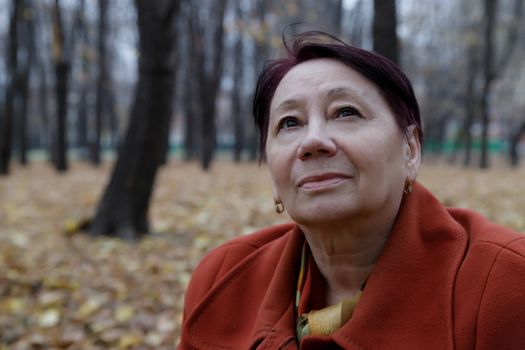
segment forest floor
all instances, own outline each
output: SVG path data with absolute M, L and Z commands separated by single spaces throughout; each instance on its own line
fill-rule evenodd
M 153 233 L 139 242 L 131 243 L 109 238 L 88 236 L 77 232 L 77 224 L 92 215 L 111 170 L 107 164 L 98 169 L 82 163 L 73 163 L 70 171 L 61 175 L 56 174 L 47 164 L 35 162 L 27 167 L 15 167 L 10 176 L 0 179 L 0 349 L 172 349 L 178 340 L 184 291 L 193 268 L 207 251 L 227 239 L 272 224 L 287 221 L 287 216 L 274 213 L 269 176 L 265 169 L 255 164 L 235 165 L 227 162 L 217 163 L 209 173 L 202 173 L 196 164 L 186 164 L 174 161 L 162 169 L 158 178 L 150 211 Z M 525 232 L 525 169 L 512 170 L 502 167 L 486 171 L 441 165 L 424 165 L 418 179 L 433 191 L 446 205 L 474 208 L 495 221 Z

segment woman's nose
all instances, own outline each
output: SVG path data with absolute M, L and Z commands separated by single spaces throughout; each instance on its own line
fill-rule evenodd
M 302 160 L 323 156 L 332 157 L 336 152 L 336 146 L 325 125 L 310 125 L 307 132 L 302 140 L 298 150 L 298 158 Z

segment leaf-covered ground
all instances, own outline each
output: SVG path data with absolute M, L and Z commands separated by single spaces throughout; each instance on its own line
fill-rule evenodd
M 172 349 L 178 338 L 184 291 L 193 267 L 208 250 L 227 239 L 275 223 L 286 221 L 286 216 L 274 214 L 270 181 L 265 169 L 253 164 L 234 165 L 226 162 L 216 164 L 210 173 L 202 173 L 196 165 L 174 162 L 161 170 L 151 207 L 151 219 L 154 233 L 138 243 L 128 243 L 113 239 L 76 234 L 75 227 L 82 219 L 91 216 L 111 169 L 108 165 L 97 169 L 76 162 L 68 173 L 59 176 L 44 163 L 35 163 L 26 168 L 16 167 L 8 178 L 0 178 L 0 349 Z M 420 180 L 448 205 L 475 208 L 491 219 L 525 232 L 525 171 L 502 169 L 483 172 L 452 167 L 425 165 L 421 171 Z

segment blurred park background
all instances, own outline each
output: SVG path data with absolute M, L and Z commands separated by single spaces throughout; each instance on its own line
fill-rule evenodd
M 419 179 L 447 205 L 473 208 L 495 221 L 525 232 L 525 126 L 525 24 L 522 0 L 134 0 L 0 0 L 0 349 L 173 349 L 179 335 L 184 290 L 194 266 L 207 251 L 229 238 L 290 219 L 274 212 L 269 176 L 258 162 L 258 136 L 251 118 L 251 98 L 256 78 L 265 61 L 281 53 L 283 32 L 290 36 L 304 30 L 322 30 L 336 35 L 354 45 L 383 54 L 398 63 L 412 80 L 421 107 L 425 137 L 423 165 Z

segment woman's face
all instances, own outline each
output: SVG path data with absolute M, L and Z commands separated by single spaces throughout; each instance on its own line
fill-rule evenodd
M 282 201 L 290 216 L 300 224 L 332 223 L 353 218 L 393 219 L 397 213 L 404 189 L 405 181 L 414 181 L 420 161 L 420 148 L 416 133 L 412 127 L 408 139 L 402 134 L 388 105 L 375 85 L 355 71 L 338 61 L 330 59 L 314 59 L 297 65 L 287 73 L 278 86 L 270 105 L 269 127 L 266 148 L 267 162 L 274 184 L 274 199 Z

